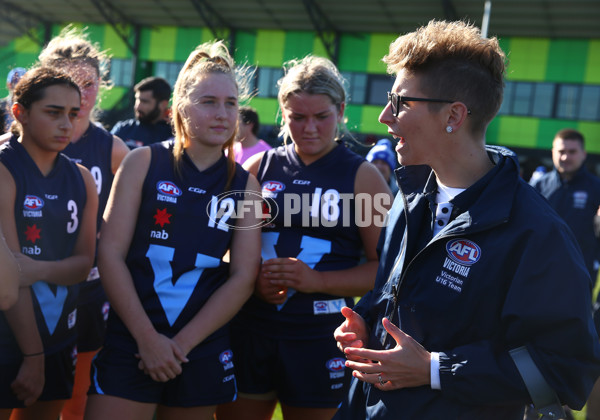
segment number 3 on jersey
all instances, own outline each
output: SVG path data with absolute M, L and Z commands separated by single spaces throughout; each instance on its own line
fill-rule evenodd
M 77 229 L 79 221 L 78 216 L 78 210 L 76 202 L 72 200 L 69 200 L 67 204 L 67 208 L 70 213 L 71 219 L 67 224 L 67 232 L 70 234 L 74 233 Z
M 171 265 L 175 251 L 174 248 L 155 244 L 151 244 L 147 252 L 146 256 L 150 261 L 154 274 L 154 288 L 166 315 L 168 321 L 171 326 L 173 325 L 189 300 L 205 268 L 213 268 L 219 266 L 220 259 L 201 254 L 196 254 L 195 268 L 181 275 L 174 284 L 173 279 L 173 271 Z

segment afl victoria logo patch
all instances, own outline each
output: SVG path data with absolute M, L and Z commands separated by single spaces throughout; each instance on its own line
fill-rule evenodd
M 475 243 L 466 239 L 457 239 L 448 242 L 446 245 L 446 250 L 450 259 L 459 264 L 469 266 L 479 261 L 481 254 L 481 248 Z

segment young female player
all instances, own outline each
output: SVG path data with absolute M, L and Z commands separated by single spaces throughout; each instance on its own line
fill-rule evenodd
M 39 59 L 41 65 L 60 69 L 69 74 L 79 86 L 82 96 L 80 111 L 74 125 L 74 130 L 71 142 L 63 151 L 65 155 L 89 169 L 94 178 L 99 201 L 97 225 L 99 231 L 102 221 L 102 216 L 116 171 L 125 155 L 129 150 L 123 141 L 92 121 L 93 113 L 102 79 L 102 69 L 106 67 L 107 56 L 99 47 L 88 40 L 85 34 L 67 26 L 58 37 L 53 38 L 40 54 Z M 75 381 L 72 397 L 66 402 L 61 415 L 61 420 L 83 420 L 87 391 L 90 385 L 89 374 L 92 359 L 103 343 L 108 311 L 108 302 L 101 285 L 97 266 L 94 264 L 85 282 L 81 284 L 78 298 L 77 339 L 77 359 Z
M 378 170 L 337 140 L 343 123 L 346 97 L 341 74 L 328 59 L 309 56 L 299 61 L 291 62 L 279 84 L 278 97 L 284 124 L 281 133 L 293 143 L 251 157 L 246 163 L 250 172 L 257 175 L 264 197 L 275 202 L 279 214 L 262 230 L 262 265 L 255 294 L 234 321 L 234 362 L 238 372 L 240 396 L 234 403 L 218 407 L 218 420 L 250 419 L 263 420 L 271 418 L 276 402 L 280 401 L 285 419 L 330 420 L 342 398 L 344 385 L 350 380 L 344 371 L 343 360 L 331 335 L 343 317 L 339 309 L 372 288 L 378 263 L 376 245 L 387 209 L 393 200 L 390 191 Z M 359 265 L 362 254 L 367 260 Z
M 0 227 L 0 310 L 6 310 L 12 306 L 17 301 L 19 285 L 19 267 L 12 253 L 6 243 L 1 226 Z
M 252 292 L 260 260 L 260 229 L 252 228 L 260 222 L 252 212 L 238 211 L 247 195 L 260 196 L 257 180 L 233 161 L 232 147 L 237 126 L 239 89 L 233 61 L 223 42 L 201 44 L 189 57 L 176 82 L 173 99 L 175 141 L 154 144 L 131 151 L 118 171 L 105 214 L 98 255 L 103 284 L 111 305 L 105 344 L 92 363 L 92 385 L 86 409 L 86 419 L 152 419 L 156 411 L 158 419 L 211 420 L 216 404 L 232 401 L 236 394 L 236 384 L 226 323 L 233 317 Z M 223 260 L 228 250 L 230 264 Z M 224 149 L 228 149 L 228 159 L 224 155 Z
M 69 144 L 80 104 L 79 89 L 70 77 L 59 71 L 46 68 L 38 68 L 28 72 L 16 86 L 14 94 L 15 102 L 12 108 L 18 131 L 0 150 L 0 195 L 5 198 L 0 201 L 0 220 L 8 245 L 17 256 L 21 269 L 19 300 L 14 307 L 0 314 L 0 331 L 2 354 L 0 373 L 1 388 L 0 399 L 0 418 L 7 418 L 13 410 L 11 419 L 57 419 L 65 399 L 70 397 L 73 384 L 76 337 L 75 331 L 77 283 L 85 279 L 92 265 L 95 250 L 97 199 L 93 178 L 87 169 L 74 163 L 60 152 Z

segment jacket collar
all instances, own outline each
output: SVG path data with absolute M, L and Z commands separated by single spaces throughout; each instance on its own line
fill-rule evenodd
M 508 219 L 511 211 L 513 199 L 520 182 L 518 161 L 516 155 L 510 150 L 497 146 L 486 146 L 487 153 L 496 166 L 480 179 L 453 200 L 458 212 L 456 218 L 451 224 L 456 227 L 482 227 L 499 223 Z M 435 193 L 437 186 L 434 173 L 429 166 L 423 165 L 401 167 L 395 171 L 401 193 L 405 196 L 408 206 L 408 212 L 422 200 Z

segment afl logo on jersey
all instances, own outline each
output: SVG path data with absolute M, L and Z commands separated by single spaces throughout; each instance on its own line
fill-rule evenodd
M 278 181 L 267 181 L 262 184 L 262 192 L 264 197 L 275 198 L 279 192 L 280 192 L 286 189 L 285 184 L 284 184 Z
M 345 359 L 337 357 L 327 361 L 326 364 L 327 369 L 332 372 L 336 372 L 343 371 L 345 367 Z
M 313 303 L 313 308 L 315 313 L 328 313 L 328 307 L 327 302 L 323 301 L 317 301 Z
M 176 186 L 173 182 L 169 181 L 159 181 L 157 184 L 157 189 L 158 193 L 157 200 L 161 201 L 165 201 L 175 203 L 177 202 L 177 197 L 181 196 L 182 192 L 180 188 Z
M 44 205 L 44 201 L 40 198 L 36 196 L 32 195 L 28 195 L 25 197 L 24 204 L 24 208 L 27 210 L 33 210 L 31 211 L 40 210 Z
M 219 355 L 219 359 L 222 364 L 223 364 L 224 370 L 227 370 L 233 368 L 233 360 L 232 362 L 233 356 L 232 351 L 228 349 L 224 351 Z
M 460 264 L 469 266 L 475 263 L 480 259 L 481 251 L 480 247 L 472 241 L 465 239 L 457 239 L 449 242 L 446 245 L 446 250 L 450 258 L 455 262 Z
M 173 183 L 169 181 L 159 181 L 157 184 L 157 189 L 159 193 L 164 194 L 170 196 L 177 197 L 181 195 L 182 193 L 180 189 Z

